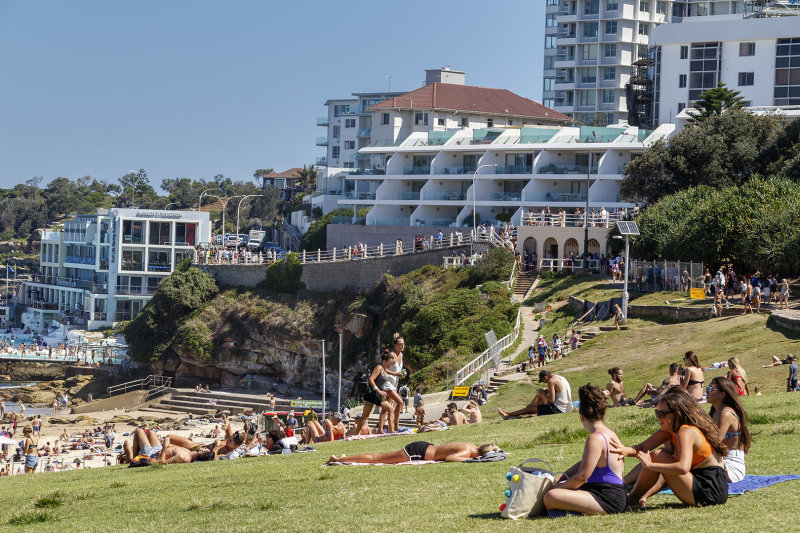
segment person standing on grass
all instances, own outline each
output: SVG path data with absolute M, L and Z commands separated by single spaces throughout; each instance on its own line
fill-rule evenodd
M 531 344 L 529 348 L 528 367 L 531 369 L 535 367 L 536 353 L 535 346 Z
M 388 378 L 384 385 L 384 390 L 389 391 L 389 399 L 394 402 L 394 407 L 393 426 L 390 422 L 390 432 L 397 432 L 399 429 L 399 420 L 403 404 L 402 398 L 397 391 L 398 388 L 399 378 L 404 377 L 404 369 L 403 350 L 405 346 L 404 339 L 397 332 L 393 336 L 392 349 L 390 353 L 393 357 L 393 363 L 386 371 Z
M 618 440 L 617 435 L 604 424 L 604 417 L 607 406 L 606 396 L 600 388 L 588 384 L 579 388 L 579 410 L 581 423 L 589 435 L 585 444 L 582 459 L 558 477 L 555 486 L 544 495 L 544 503 L 551 517 L 564 516 L 567 511 L 590 515 L 612 514 L 624 512 L 627 505 L 627 497 L 623 480 L 624 462 L 622 456 L 609 452 L 609 441 Z
M 542 334 L 540 334 L 537 343 L 538 355 L 538 359 L 539 367 L 545 366 L 546 362 L 546 356 L 548 348 L 547 343 Z
M 798 387 L 798 366 L 793 356 L 788 354 L 787 359 L 789 363 L 789 375 L 787 379 L 787 392 L 795 391 Z
M 624 317 L 621 309 L 619 305 L 615 303 L 613 312 L 614 314 L 614 324 L 615 327 L 619 332 L 620 328 L 620 322 L 623 321 Z
M 752 290 L 751 305 L 755 307 L 755 313 L 760 313 L 761 298 L 762 294 L 761 283 L 756 283 Z M 750 312 L 753 312 L 752 307 Z
M 753 313 L 752 303 L 753 301 L 753 288 L 751 284 L 745 279 L 744 288 L 744 307 L 743 314 L 746 314 L 748 312 Z

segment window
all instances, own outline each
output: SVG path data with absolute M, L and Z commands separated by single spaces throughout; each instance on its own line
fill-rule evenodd
M 557 27 L 558 24 L 557 19 L 557 14 L 555 13 L 548 13 L 546 16 L 546 27 Z
M 197 228 L 197 223 L 186 223 L 178 222 L 176 225 L 175 245 L 180 245 L 195 246 L 196 242 Z
M 754 72 L 739 72 L 738 75 L 738 86 L 750 86 L 754 85 Z
M 344 141 L 344 149 L 349 150 L 354 150 L 355 148 L 355 141 L 346 141 L 348 140 Z
M 582 52 L 583 56 L 582 59 L 587 60 L 597 60 L 598 44 L 591 44 L 589 45 L 582 45 Z
M 584 9 L 584 14 L 592 15 L 593 14 L 599 14 L 599 6 L 600 0 L 585 0 Z
M 555 68 L 554 62 L 555 58 L 554 54 L 549 56 L 545 56 L 544 59 L 544 64 L 543 68 L 546 70 Z
M 639 8 L 640 12 L 649 12 L 650 10 L 649 8 L 650 4 L 649 0 L 640 0 L 639 3 Z
M 615 11 L 619 9 L 619 5 L 617 0 L 607 0 L 606 5 L 606 11 Z
M 440 117 L 438 118 L 437 119 L 437 125 L 440 126 L 445 126 L 445 118 Z
M 337 125 L 333 126 L 332 127 L 332 136 L 334 139 L 338 139 L 340 136 L 340 131 L 341 127 Z
M 415 125 L 423 125 L 427 126 L 428 124 L 428 113 L 424 112 L 415 112 Z
M 583 22 L 583 37 L 587 38 L 592 37 L 598 37 L 598 29 L 599 23 L 595 21 L 596 22 Z
M 171 239 L 170 235 L 171 233 L 171 222 L 155 222 L 151 221 L 149 224 L 149 238 L 148 243 L 151 245 L 166 245 L 170 243 Z
M 656 3 L 656 13 L 662 15 L 666 15 L 667 11 L 667 3 L 666 1 L 658 0 Z
M 739 53 L 740 56 L 751 56 L 755 55 L 755 42 L 745 42 L 741 43 L 740 42 Z
M 709 42 L 707 43 L 692 43 L 690 51 L 689 98 L 690 102 L 699 99 L 701 94 L 707 90 L 715 88 L 719 79 L 721 64 L 721 43 L 717 42 Z
M 596 93 L 593 89 L 588 91 L 579 91 L 580 95 L 579 96 L 579 106 L 594 106 L 596 102 Z
M 487 127 L 489 128 L 493 127 L 493 120 L 492 118 L 488 118 L 487 121 Z
M 543 91 L 548 92 L 549 92 L 554 90 L 554 78 L 551 77 L 547 77 L 543 79 Z
M 680 47 L 680 59 L 687 59 L 688 57 L 688 46 L 684 46 L 686 45 Z
M 128 244 L 143 244 L 143 221 L 136 221 L 127 220 L 123 221 L 122 242 Z
M 615 91 L 612 89 L 604 89 L 602 92 L 602 101 L 604 104 L 613 103 L 615 102 Z
M 678 113 L 679 113 L 683 110 L 684 110 L 686 106 L 685 103 L 681 102 L 682 103 L 678 103 Z
M 349 113 L 349 105 L 334 105 L 334 117 L 339 117 L 344 114 Z
M 356 125 L 356 120 L 354 119 L 345 119 L 345 128 L 354 128 Z
M 513 125 L 513 121 L 512 119 L 508 119 L 507 124 L 508 125 L 510 126 Z
M 335 146 L 331 147 L 331 155 L 332 159 L 338 160 L 340 156 L 340 147 L 338 146 Z
M 686 88 L 687 76 L 686 74 L 680 74 L 679 77 L 679 88 Z
M 343 162 L 342 166 L 344 167 L 342 168 L 355 168 L 355 166 L 354 162 Z
M 776 67 L 775 72 L 774 105 L 800 105 L 800 38 L 796 37 L 792 38 L 778 39 L 777 42 L 775 63 Z
M 603 79 L 606 80 L 612 80 L 616 79 L 616 67 L 605 67 L 604 70 L 604 75 Z
M 147 270 L 150 272 L 168 272 L 171 270 L 170 259 L 170 252 L 166 250 L 161 251 L 151 250 L 148 253 L 148 265 Z
M 388 113 L 382 113 L 381 122 L 382 125 L 388 125 L 390 122 L 390 114 Z
M 461 117 L 460 122 L 461 127 L 468 127 L 469 125 L 469 121 L 468 117 Z
M 650 33 L 650 25 L 646 23 L 640 23 L 639 26 L 638 33 L 639 35 L 648 36 Z
M 580 77 L 582 83 L 596 83 L 596 68 L 586 68 L 584 69 L 580 69 L 581 79 Z
M 616 44 L 605 44 L 604 47 L 604 57 L 616 57 L 617 53 L 617 51 Z
M 743 103 L 743 104 L 745 108 L 752 107 L 753 103 L 752 104 L 752 100 L 745 100 Z
M 547 0 L 546 5 L 549 6 L 557 6 L 559 2 L 559 0 Z
M 610 20 L 605 22 L 605 33 L 608 34 L 616 34 L 617 32 L 617 21 L 615 20 Z
M 147 280 L 147 294 L 151 295 L 154 294 L 157 289 L 158 285 L 162 278 L 154 276 L 150 276 Z M 175 255 L 176 260 L 176 264 L 179 264 L 179 256 L 182 261 L 184 252 L 176 252 Z
M 143 256 L 143 251 L 126 250 L 122 250 L 122 261 L 121 270 L 128 271 L 144 271 Z
M 556 44 L 556 36 L 554 35 L 546 35 L 545 38 L 545 49 L 555 49 L 557 45 Z

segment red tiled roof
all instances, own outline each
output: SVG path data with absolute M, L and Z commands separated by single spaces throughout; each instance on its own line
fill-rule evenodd
M 296 167 L 285 171 L 277 173 L 275 172 L 266 174 L 262 177 L 269 178 L 298 178 L 298 172 L 302 170 L 302 168 Z
M 508 90 L 435 82 L 415 90 L 379 103 L 370 107 L 367 111 L 375 111 L 383 109 L 423 109 L 457 111 L 506 115 L 563 121 L 572 121 L 569 117 L 530 99 L 522 97 Z

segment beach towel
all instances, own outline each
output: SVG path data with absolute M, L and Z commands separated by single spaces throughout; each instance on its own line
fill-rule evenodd
M 482 456 L 473 458 L 463 462 L 469 463 L 486 462 L 493 462 L 502 461 L 507 459 L 507 455 L 504 451 L 500 450 L 496 452 L 489 452 Z
M 322 466 L 415 466 L 431 464 L 443 462 L 444 461 L 416 460 L 412 460 L 399 463 L 359 463 L 339 462 L 327 463 Z
M 800 475 L 775 475 L 771 476 L 761 475 L 746 475 L 742 481 L 728 484 L 728 495 L 742 495 L 746 492 L 750 492 L 779 483 L 794 480 L 800 480 Z M 670 489 L 666 489 L 660 492 L 662 494 L 674 494 Z

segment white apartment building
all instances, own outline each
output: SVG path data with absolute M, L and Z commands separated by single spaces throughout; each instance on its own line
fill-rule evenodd
M 663 25 L 654 30 L 652 38 L 654 119 L 659 123 L 671 123 L 683 109 L 691 107 L 705 90 L 716 87 L 718 82 L 722 82 L 730 89 L 740 91 L 746 107 L 787 106 L 800 106 L 800 16 L 744 17 L 739 14 L 686 19 L 682 23 Z M 800 15 L 800 3 L 796 3 L 795 14 Z
M 133 208 L 110 209 L 101 209 L 94 215 L 76 215 L 74 220 L 65 222 L 62 231 L 43 230 L 41 239 L 40 270 L 32 282 L 24 282 L 17 296 L 17 304 L 25 306 L 22 322 L 33 330 L 40 331 L 56 322 L 93 329 L 105 327 L 134 318 L 152 297 L 160 281 L 170 274 L 184 258 L 191 257 L 195 246 L 211 240 L 209 212 L 148 210 Z
M 664 23 L 685 20 L 692 17 L 743 12 L 745 8 L 744 0 L 708 1 L 684 0 L 546 0 L 543 87 L 542 103 L 574 118 L 582 124 L 604 124 L 627 123 L 640 126 L 640 116 L 649 116 L 651 110 L 645 85 L 649 42 L 655 27 Z

